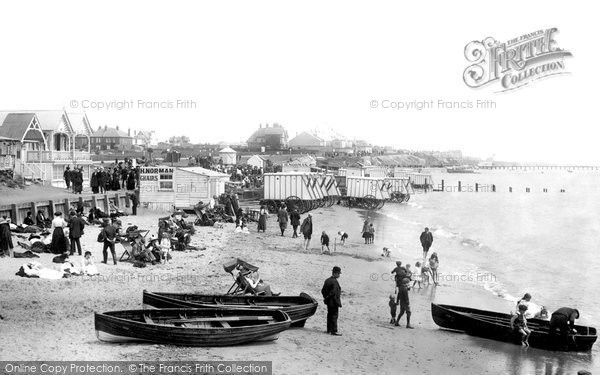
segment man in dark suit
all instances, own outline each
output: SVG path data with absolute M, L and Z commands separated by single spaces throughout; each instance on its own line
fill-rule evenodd
M 69 227 L 69 237 L 71 245 L 70 255 L 73 255 L 75 251 L 75 247 L 77 246 L 78 255 L 82 255 L 82 251 L 80 242 L 80 238 L 82 235 L 85 224 L 81 217 L 76 214 L 75 212 L 71 212 L 70 219 L 68 227 Z
M 337 280 L 341 274 L 341 267 L 335 266 L 332 271 L 332 276 L 326 280 L 321 291 L 324 298 L 324 302 L 327 306 L 327 333 L 336 336 L 342 336 L 338 331 L 337 322 L 339 310 L 342 306 L 341 299 L 341 288 Z
M 137 215 L 137 208 L 139 204 L 139 202 L 136 194 L 135 191 L 134 192 L 130 194 L 131 205 L 132 209 L 132 215 Z
M 430 229 L 426 227 L 420 236 L 420 241 L 422 245 L 423 251 L 423 263 L 425 263 L 427 256 L 427 254 L 433 242 L 433 238 L 432 233 L 428 230 Z

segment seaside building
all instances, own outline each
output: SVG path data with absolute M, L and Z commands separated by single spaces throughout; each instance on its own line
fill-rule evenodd
M 297 150 L 299 149 L 303 150 L 318 151 L 322 151 L 326 147 L 326 143 L 324 139 L 313 134 L 306 132 L 302 132 L 295 137 L 289 141 L 289 147 Z
M 134 131 L 133 140 L 132 139 L 133 145 L 142 147 L 146 148 L 150 146 L 152 143 L 152 138 L 155 132 L 153 131 L 142 130 L 138 131 Z
M 235 165 L 237 160 L 237 153 L 236 151 L 229 147 L 225 147 L 219 151 L 219 156 L 222 160 L 223 161 L 223 165 L 229 166 L 231 165 Z
M 91 143 L 91 148 L 95 150 L 119 150 L 130 149 L 133 143 L 133 139 L 130 135 L 130 130 L 126 133 L 120 130 L 118 125 L 114 128 L 105 125 L 104 128 L 99 127 L 97 131 L 92 134 Z
M 275 151 L 285 149 L 288 147 L 288 137 L 287 130 L 282 126 L 276 123 L 274 123 L 270 128 L 267 123 L 263 128 L 262 123 L 257 130 L 247 139 L 248 150 L 260 150 L 261 152 L 270 151 Z
M 363 140 L 359 140 L 355 142 L 354 143 L 354 149 L 356 153 L 361 153 L 370 154 L 373 152 L 372 145 L 371 145 L 367 142 Z
M 260 155 L 252 155 L 243 162 L 240 164 L 246 164 L 257 168 L 264 169 L 266 160 L 267 159 Z
M 89 141 L 87 148 L 85 143 L 89 138 L 91 128 L 86 115 L 75 113 L 69 114 L 63 110 L 20 110 L 0 112 L 0 164 L 6 168 L 12 168 L 16 176 L 28 180 L 33 180 L 59 187 L 65 187 L 63 176 L 64 171 L 67 166 L 77 166 L 83 168 L 84 185 L 88 183 L 92 163 L 89 150 Z
M 214 195 L 219 195 L 225 192 L 225 182 L 229 181 L 229 175 L 198 167 L 182 167 L 159 166 L 155 167 L 140 167 L 140 204 L 144 207 L 154 210 L 172 211 L 174 207 L 190 207 L 196 205 L 199 201 L 206 202 Z

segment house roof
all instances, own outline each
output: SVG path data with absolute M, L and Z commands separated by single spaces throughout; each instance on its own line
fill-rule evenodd
M 78 134 L 84 134 L 90 136 L 94 133 L 92 128 L 88 121 L 87 116 L 84 112 L 79 113 L 69 112 L 67 114 L 70 123 L 74 131 Z
M 62 131 L 66 133 L 72 133 L 73 129 L 68 116 L 64 110 L 18 110 L 16 111 L 5 111 L 0 113 L 0 121 L 4 120 L 6 116 L 12 113 L 27 114 L 35 114 L 42 130 L 47 131 Z
M 27 139 L 32 140 L 43 140 L 41 132 L 37 132 L 38 137 L 28 133 L 30 126 L 36 119 L 36 115 L 32 113 L 9 113 L 4 119 L 2 124 L 0 127 L 0 136 L 8 139 L 17 140 Z
M 179 168 L 179 169 L 190 172 L 196 174 L 213 177 L 229 177 L 229 175 L 228 174 L 224 174 L 216 171 L 207 169 L 200 167 L 186 167 L 184 168 Z
M 229 147 L 227 147 L 223 148 L 223 149 L 218 152 L 220 153 L 237 153 L 236 151 Z
M 256 142 L 257 138 L 266 136 L 267 135 L 278 135 L 284 137 L 284 140 L 287 141 L 288 135 L 286 129 L 282 126 L 277 124 L 273 124 L 273 126 L 269 127 L 262 127 L 257 130 L 248 138 L 248 142 Z
M 324 145 L 324 142 L 325 143 L 323 139 L 313 134 L 306 132 L 302 132 L 288 142 L 290 146 L 315 145 Z
M 115 128 L 104 126 L 106 127 L 101 127 L 91 135 L 94 137 L 102 137 L 123 138 L 131 138 L 128 134 L 122 131 Z

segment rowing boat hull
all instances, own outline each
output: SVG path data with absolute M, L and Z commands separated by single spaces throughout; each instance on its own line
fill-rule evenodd
M 149 292 L 144 290 L 143 295 L 143 304 L 159 308 L 226 308 L 231 309 L 242 308 L 261 309 L 259 308 L 275 309 L 283 311 L 289 315 L 292 321 L 292 327 L 303 327 L 307 319 L 315 314 L 318 304 L 315 299 L 306 293 L 302 293 L 298 296 L 253 296 L 217 295 L 207 295 L 191 293 L 173 293 Z
M 289 328 L 292 321 L 286 313 L 275 310 L 258 310 L 198 309 L 154 309 L 152 310 L 130 310 L 101 313 L 95 313 L 95 329 L 100 340 L 115 341 L 139 341 L 186 346 L 203 346 L 207 347 L 239 345 L 269 339 L 276 339 L 279 333 Z M 222 327 L 211 326 L 205 323 L 194 323 L 195 320 L 212 320 L 210 319 L 225 321 L 232 319 L 228 324 L 239 324 L 238 326 Z M 239 323 L 244 320 L 244 316 L 251 316 L 256 319 Z M 150 322 L 145 320 L 149 318 Z
M 471 335 L 511 343 L 520 344 L 520 337 L 510 327 L 511 315 L 500 313 L 448 305 L 443 305 L 431 303 L 432 318 L 437 325 L 443 328 L 465 332 Z M 559 335 L 550 335 L 548 321 L 539 319 L 528 319 L 528 325 L 532 332 L 528 340 L 531 347 L 549 350 L 584 352 L 590 351 L 597 338 L 596 329 L 592 327 L 575 325 L 578 334 L 569 336 L 568 342 L 562 341 Z

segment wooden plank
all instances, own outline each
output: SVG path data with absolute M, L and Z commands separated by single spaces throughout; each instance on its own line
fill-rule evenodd
M 231 326 L 228 322 L 224 321 L 222 321 L 218 322 L 225 328 L 231 328 Z
M 145 322 L 149 324 L 155 324 L 155 323 L 150 316 L 144 314 L 143 317 Z
M 177 319 L 167 319 L 165 323 L 190 322 L 210 322 L 233 321 L 265 321 L 274 320 L 274 318 L 270 316 L 232 316 L 230 317 L 225 317 L 203 318 Z

